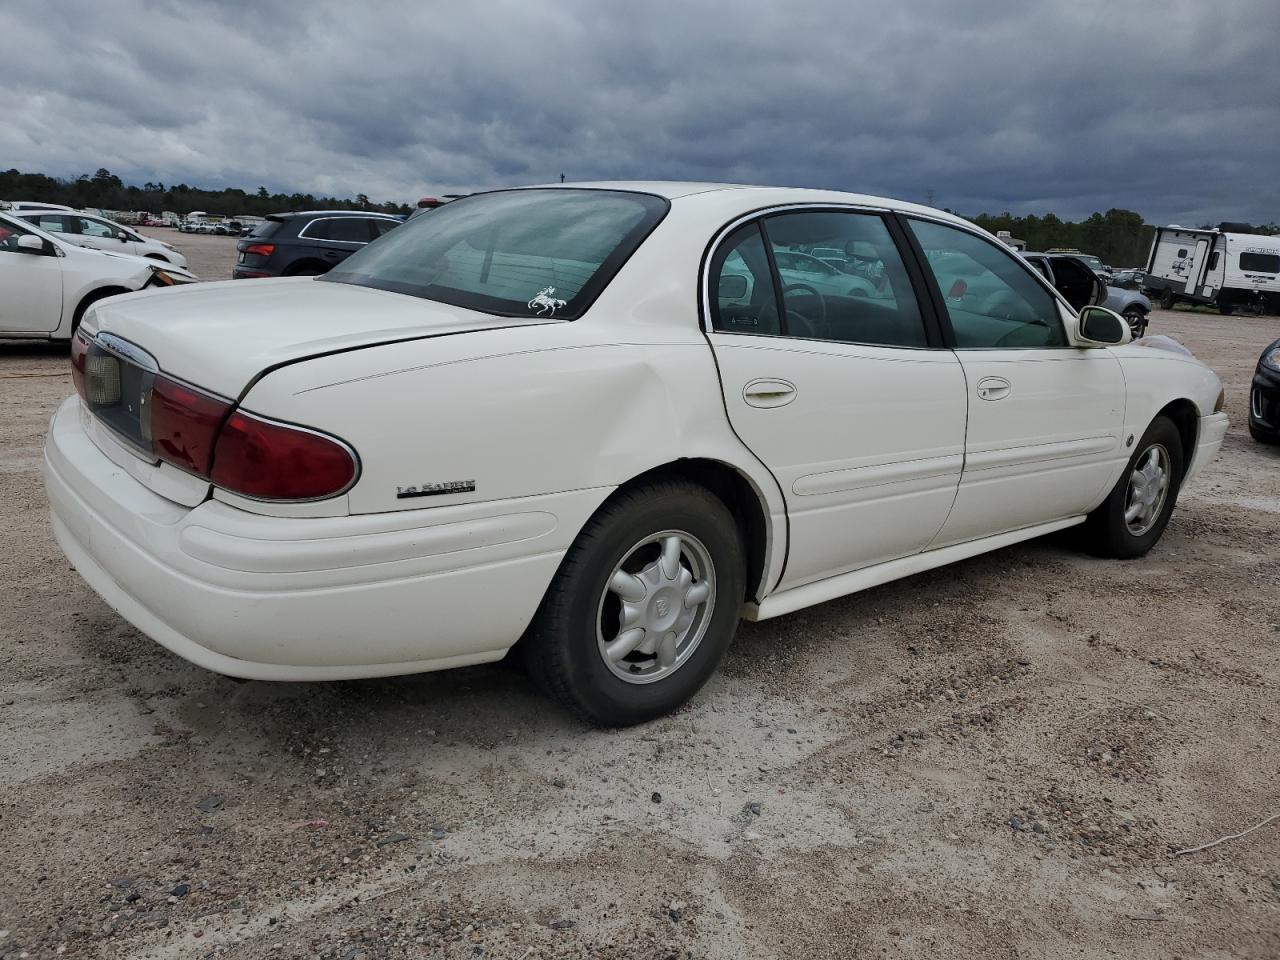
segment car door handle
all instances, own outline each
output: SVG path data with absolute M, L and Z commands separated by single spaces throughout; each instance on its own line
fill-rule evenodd
M 794 384 L 784 380 L 776 379 L 758 379 L 749 383 L 744 387 L 743 396 L 746 403 L 759 408 L 768 408 L 784 406 L 792 402 L 797 397 L 797 390 Z
M 1012 389 L 1009 381 L 998 377 L 988 377 L 979 381 L 977 385 L 978 398 L 989 401 L 994 401 L 1002 399 L 1010 395 Z

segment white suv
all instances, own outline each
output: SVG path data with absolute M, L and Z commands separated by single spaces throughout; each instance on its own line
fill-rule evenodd
M 42 210 L 17 212 L 17 216 L 46 232 L 55 234 L 76 245 L 111 253 L 122 253 L 165 262 L 181 268 L 187 268 L 187 259 L 172 246 L 157 239 L 145 236 L 129 228 L 101 217 L 73 211 Z

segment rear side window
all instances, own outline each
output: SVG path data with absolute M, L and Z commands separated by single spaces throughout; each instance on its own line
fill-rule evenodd
M 927 343 L 924 325 L 904 263 L 881 217 L 871 214 L 826 211 L 808 211 L 770 215 L 763 222 L 777 271 L 783 303 L 782 318 L 787 335 L 811 339 L 871 345 L 923 348 Z M 820 259 L 814 250 L 838 251 Z
M 752 222 L 739 228 L 717 248 L 710 267 L 712 327 L 719 332 L 763 335 L 780 335 L 782 328 L 768 258 L 758 222 Z
M 333 218 L 327 221 L 328 230 L 327 239 L 337 242 L 347 242 L 368 243 L 373 237 L 370 221 L 364 218 L 353 217 Z
M 252 237 L 263 239 L 270 237 L 276 233 L 283 225 L 281 221 L 268 219 L 261 222 L 256 226 L 251 235 Z
M 373 219 L 369 221 L 373 231 L 374 238 L 384 235 L 399 225 L 399 221 L 384 219 Z
M 397 227 L 380 242 L 357 252 L 322 279 L 374 287 L 504 316 L 533 316 L 575 319 L 586 310 L 625 261 L 667 212 L 668 202 L 659 196 L 619 191 L 549 188 L 495 192 L 464 198 Z
M 1242 252 L 1239 258 L 1241 271 L 1245 271 L 1275 274 L 1280 274 L 1280 255 L 1251 252 Z
M 1058 312 L 1057 300 L 1035 279 L 1026 266 L 1005 249 L 964 230 L 932 222 L 910 220 L 945 303 L 958 349 L 1066 347 L 1066 338 Z

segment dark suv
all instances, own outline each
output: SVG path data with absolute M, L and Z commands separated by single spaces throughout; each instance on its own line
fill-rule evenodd
M 313 276 L 323 274 L 361 247 L 398 226 L 403 221 L 391 215 L 352 211 L 310 211 L 269 215 L 252 233 L 237 243 L 238 255 L 232 274 L 235 279 L 280 276 Z

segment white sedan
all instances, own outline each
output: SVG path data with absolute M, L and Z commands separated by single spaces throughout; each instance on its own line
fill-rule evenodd
M 160 261 L 186 269 L 188 260 L 175 247 L 158 239 L 146 236 L 111 220 L 81 212 L 43 211 L 27 211 L 16 214 L 45 232 L 58 235 L 66 241 L 80 246 L 111 253 L 122 253 Z
M 108 297 L 152 287 L 192 282 L 197 278 L 183 268 L 126 254 L 111 254 L 79 247 L 8 214 L 0 213 L 0 338 L 42 338 L 67 340 L 72 336 L 89 305 Z
M 992 236 L 948 213 L 896 201 L 827 191 L 664 183 L 626 183 L 505 190 L 460 199 L 383 236 L 323 277 L 218 283 L 112 299 L 88 313 L 72 349 L 77 392 L 55 413 L 46 447 L 46 480 L 56 538 L 82 576 L 126 619 L 177 654 L 214 671 L 256 679 L 319 680 L 409 673 L 498 660 L 518 642 L 535 680 L 592 722 L 630 724 L 667 712 L 697 692 L 726 653 L 740 617 L 759 621 L 1060 529 L 1083 524 L 1086 544 L 1102 555 L 1131 558 L 1150 550 L 1164 532 L 1181 486 L 1215 456 L 1227 426 L 1218 376 L 1174 344 L 1132 343 L 1122 318 L 1098 306 L 1075 313 L 1046 281 Z M 872 254 L 884 271 L 875 298 L 829 292 L 779 276 L 780 250 L 853 247 Z M 964 263 L 972 297 L 933 269 Z

